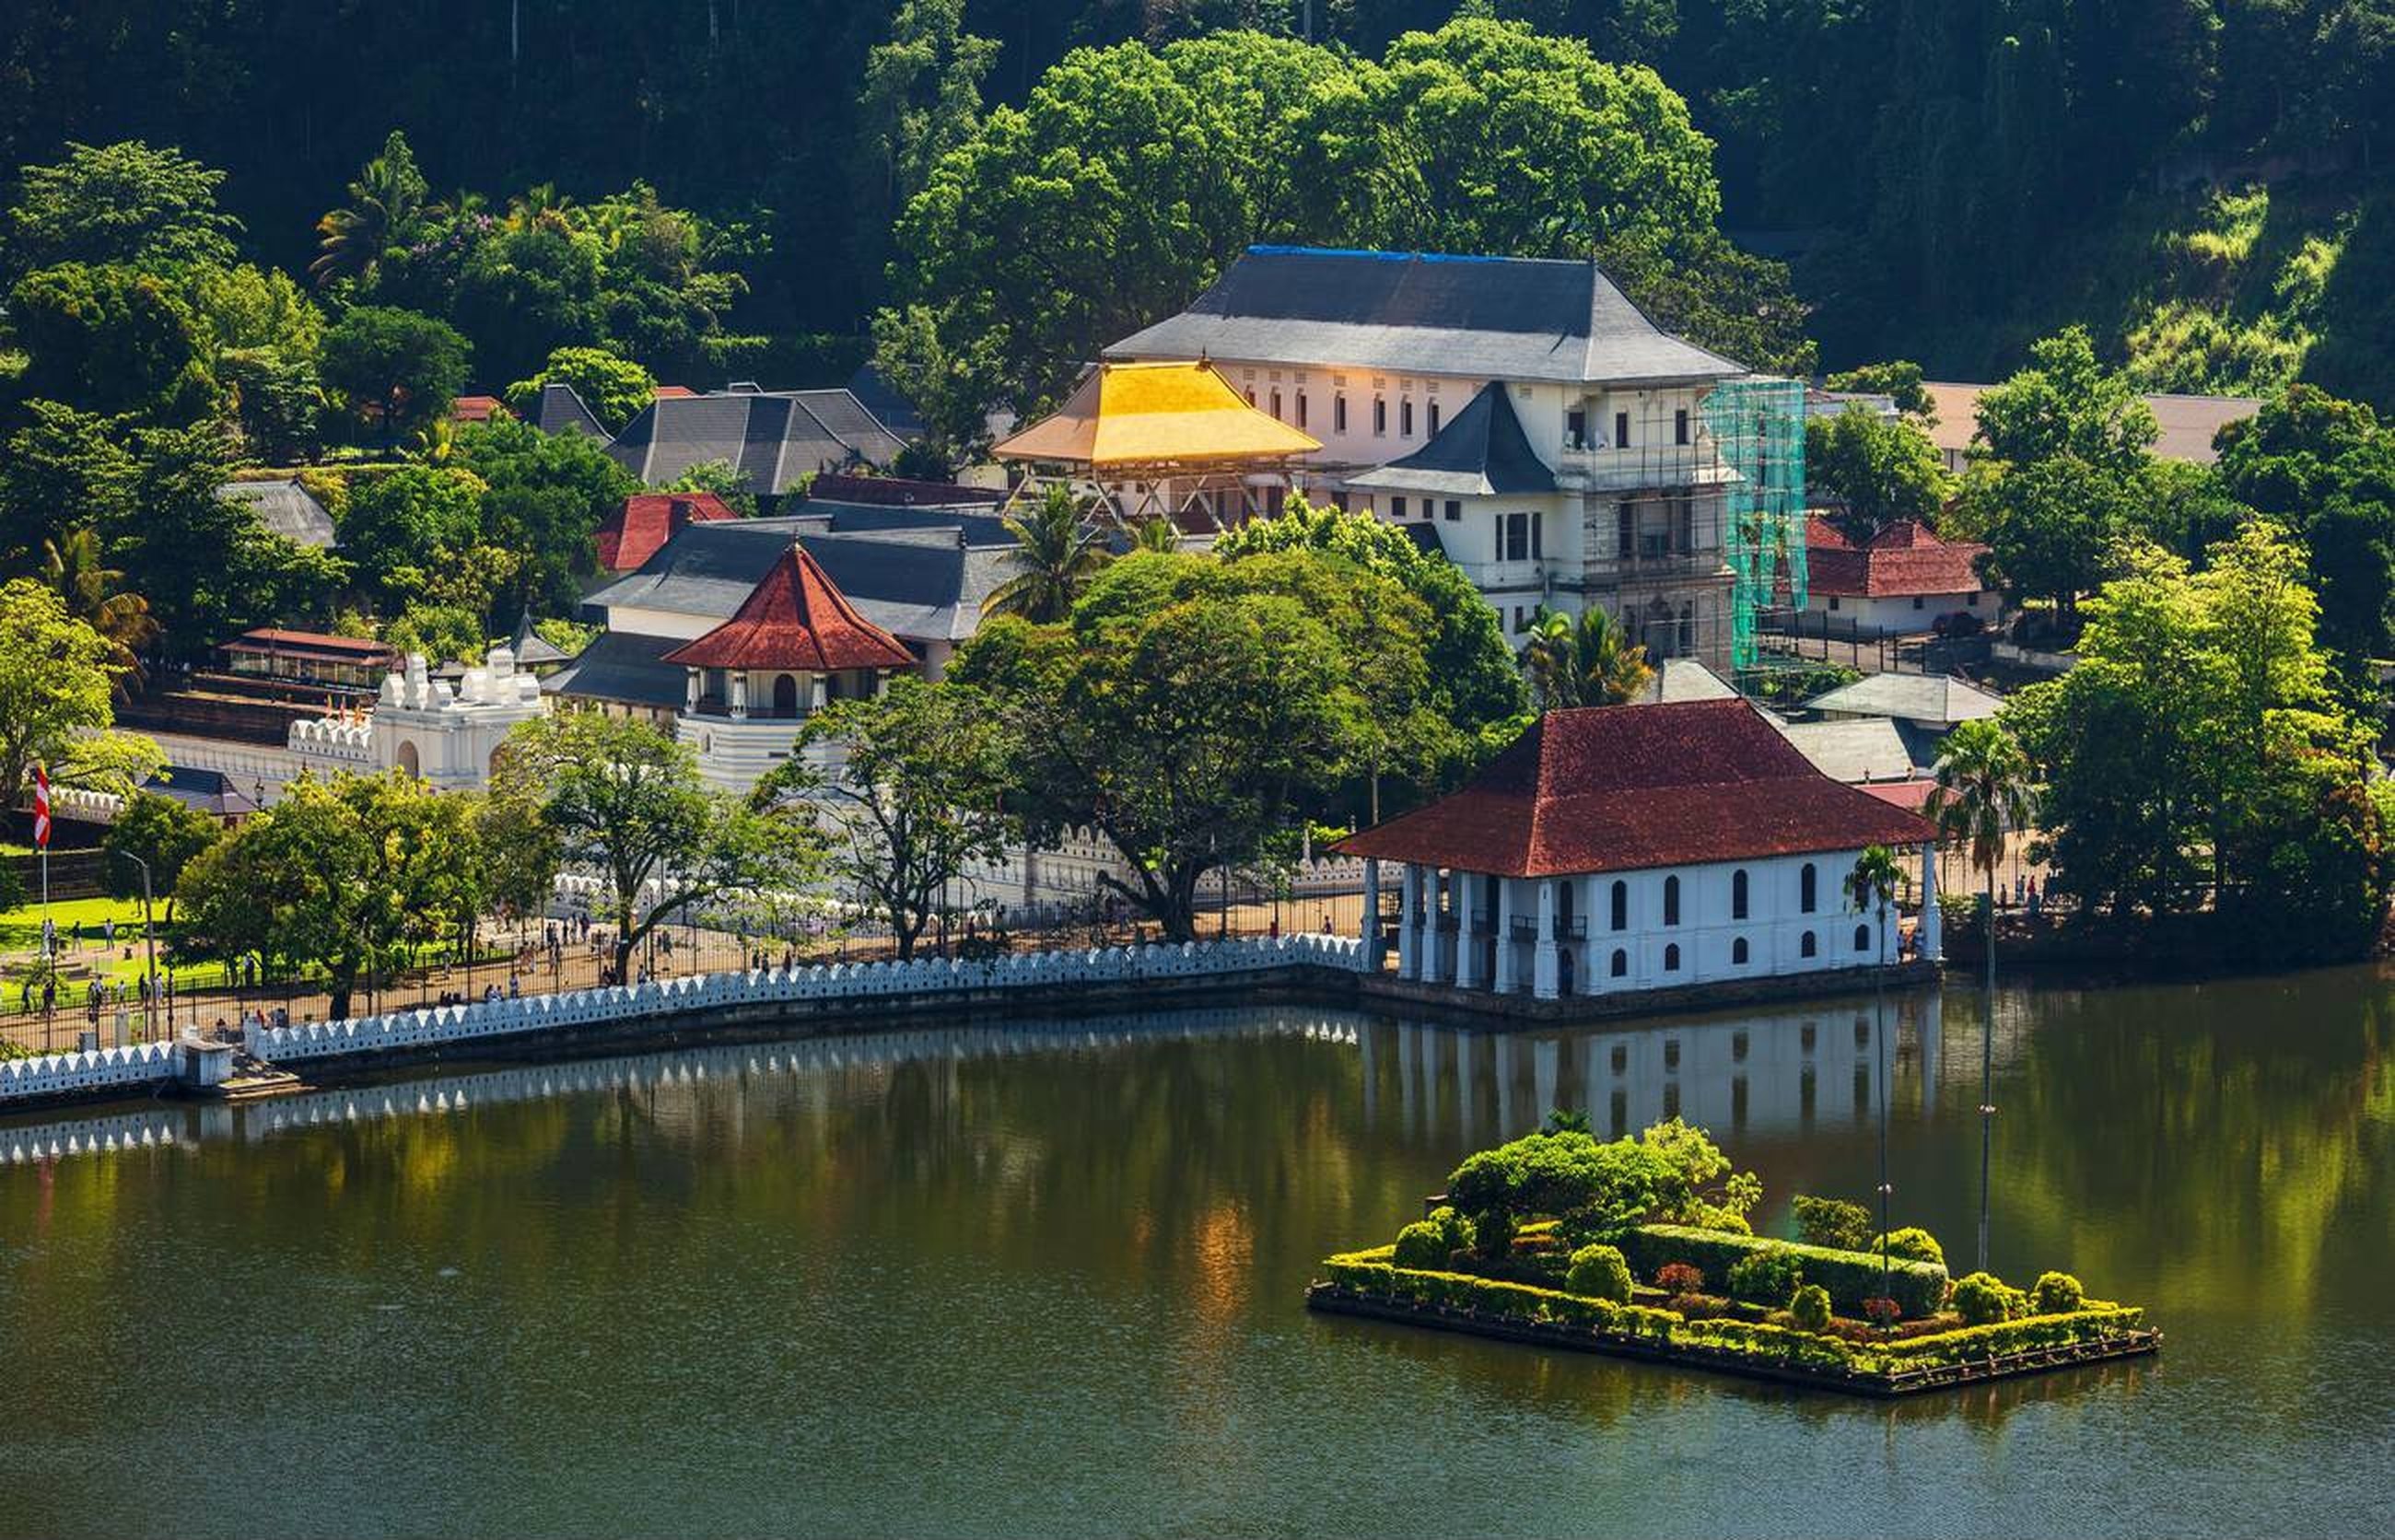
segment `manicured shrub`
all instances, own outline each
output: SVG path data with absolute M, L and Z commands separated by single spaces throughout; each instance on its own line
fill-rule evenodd
M 1816 1284 L 1806 1284 L 1796 1289 L 1791 1300 L 1789 1309 L 1796 1325 L 1806 1331 L 1819 1333 L 1828 1328 L 1832 1315 L 1831 1302 L 1826 1290 Z
M 1915 1227 L 1899 1228 L 1885 1237 L 1886 1253 L 1898 1258 L 1934 1263 L 1942 1267 L 1945 1260 L 1941 1247 L 1933 1235 L 1925 1230 Z M 1881 1238 L 1873 1236 L 1866 1248 L 1872 1255 L 1879 1255 L 1883 1249 Z
M 1399 1268 L 1421 1270 L 1439 1270 L 1449 1267 L 1452 1251 L 1441 1228 L 1428 1221 L 1419 1221 L 1403 1226 L 1396 1238 L 1394 1262 Z
M 1565 1287 L 1573 1294 L 1626 1305 L 1632 1296 L 1633 1278 L 1621 1252 L 1612 1245 L 1590 1244 L 1572 1253 Z
M 1862 1205 L 1841 1200 L 1798 1195 L 1792 1202 L 1801 1238 L 1809 1244 L 1838 1250 L 1862 1251 L 1867 1248 L 1873 1232 L 1872 1216 Z
M 1983 1271 L 1968 1275 L 1953 1283 L 1952 1301 L 1954 1310 L 1967 1326 L 1990 1325 L 2019 1318 L 2027 1313 L 2026 1296 L 1993 1275 Z
M 1671 1296 L 1700 1293 L 1705 1280 L 1700 1269 L 1684 1262 L 1670 1262 L 1657 1269 L 1653 1274 L 1654 1285 Z
M 1897 1300 L 1882 1296 L 1864 1299 L 1861 1308 L 1864 1318 L 1874 1325 L 1884 1330 L 1893 1325 L 1902 1316 L 1902 1309 Z
M 1906 1318 L 1935 1316 L 1944 1304 L 1949 1281 L 1943 1265 L 1901 1259 L 1887 1263 L 1877 1255 L 1781 1243 L 1679 1226 L 1646 1225 L 1629 1233 L 1620 1242 L 1635 1272 L 1650 1278 L 1667 1263 L 1683 1262 L 1700 1268 L 1708 1279 L 1723 1279 L 1736 1261 L 1766 1245 L 1780 1244 L 1799 1257 L 1806 1281 L 1820 1284 L 1830 1293 L 1835 1310 L 1856 1315 L 1864 1299 L 1883 1295 L 1897 1298 Z
M 2049 1270 L 2040 1276 L 2033 1286 L 2032 1295 L 2035 1313 L 2041 1315 L 2067 1314 L 2081 1310 L 2084 1297 L 2083 1286 L 2073 1275 Z
M 1723 1302 L 1711 1296 L 1693 1293 L 1674 1295 L 1668 1302 L 1668 1308 L 1689 1321 L 1700 1320 L 1720 1316 L 1726 1311 Z
M 1802 1261 L 1790 1247 L 1766 1244 L 1739 1260 L 1729 1269 L 1727 1283 L 1732 1299 L 1774 1308 L 1785 1308 L 1804 1282 Z

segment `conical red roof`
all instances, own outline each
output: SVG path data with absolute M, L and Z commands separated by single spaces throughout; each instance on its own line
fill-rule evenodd
M 726 623 L 667 655 L 663 661 L 686 666 L 745 669 L 790 669 L 818 672 L 906 667 L 914 662 L 913 654 L 894 637 L 864 618 L 801 545 L 794 543 Z

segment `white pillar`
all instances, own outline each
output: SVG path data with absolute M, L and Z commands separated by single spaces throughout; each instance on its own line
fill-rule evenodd
M 1471 989 L 1480 985 L 1476 940 L 1473 928 L 1473 875 L 1458 869 L 1451 874 L 1451 901 L 1458 918 L 1454 981 L 1459 988 Z
M 1559 959 L 1555 937 L 1556 907 L 1555 878 L 1537 879 L 1539 900 L 1534 957 L 1533 994 L 1540 999 L 1556 999 L 1559 995 Z
M 1942 915 L 1938 890 L 1937 848 L 1934 842 L 1925 842 L 1921 846 L 1923 902 L 1918 927 L 1918 956 L 1935 963 L 1942 959 Z
M 1422 981 L 1436 982 L 1441 979 L 1438 920 L 1440 888 L 1438 870 L 1436 866 L 1425 865 L 1419 868 L 1420 899 L 1418 949 L 1419 976 Z
M 1377 858 L 1366 858 L 1364 864 L 1363 912 L 1360 939 L 1363 944 L 1363 969 L 1369 973 L 1378 973 L 1381 969 L 1383 939 L 1380 919 L 1380 871 Z
M 827 703 L 827 677 L 820 673 L 811 675 L 810 696 L 810 711 L 822 710 Z
M 685 711 L 695 713 L 698 710 L 701 697 L 701 672 L 696 667 L 686 670 Z
M 1401 913 L 1398 941 L 1399 946 L 1398 975 L 1401 979 L 1413 980 L 1422 977 L 1420 941 L 1422 897 L 1421 869 L 1413 863 L 1406 862 L 1401 867 Z
M 728 687 L 730 713 L 734 717 L 746 719 L 748 713 L 748 675 L 746 669 L 734 669 L 730 673 Z
M 1514 879 L 1500 876 L 1497 887 L 1497 900 L 1493 919 L 1496 937 L 1496 954 L 1492 988 L 1500 994 L 1512 994 L 1517 988 L 1516 971 L 1512 939 Z

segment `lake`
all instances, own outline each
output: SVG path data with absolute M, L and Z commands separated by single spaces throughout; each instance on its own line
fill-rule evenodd
M 2063 1266 L 2100 1296 L 2144 1303 L 2169 1336 L 2163 1355 L 1888 1405 L 1304 1312 L 1301 1291 L 1325 1252 L 1390 1238 L 1463 1153 L 1575 1106 L 1604 1134 L 1680 1112 L 1766 1182 L 1760 1229 L 1784 1231 L 1793 1192 L 1869 1199 L 1886 1084 L 1898 1222 L 1933 1229 L 1959 1275 L 1976 1248 L 1982 997 L 1973 989 L 1509 1036 L 1341 1011 L 1264 1007 L 781 1044 L 457 1073 L 237 1109 L 141 1108 L 103 1125 L 60 1115 L 39 1125 L 45 1147 L 102 1132 L 136 1146 L 0 1165 L 0 1533 L 29 1535 L 545 1534 L 2192 1534 L 2376 1530 L 2395 1505 L 2395 1040 L 2387 977 L 2359 968 L 2204 986 L 2011 990 L 1997 998 L 1992 1263 L 2018 1283 Z

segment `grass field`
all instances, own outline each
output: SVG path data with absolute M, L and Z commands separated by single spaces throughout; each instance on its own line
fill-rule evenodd
M 129 935 L 138 942 L 141 931 L 139 902 L 100 898 L 53 902 L 49 908 L 63 951 L 69 948 L 68 937 L 71 927 L 80 924 L 87 944 L 95 943 L 105 921 L 112 916 L 116 920 L 118 944 L 122 946 Z M 43 909 L 36 902 L 0 913 L 0 955 L 38 952 Z

